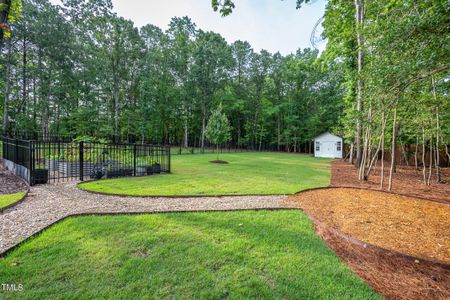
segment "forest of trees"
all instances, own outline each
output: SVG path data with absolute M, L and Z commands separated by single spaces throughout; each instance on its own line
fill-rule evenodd
M 422 170 L 424 183 L 429 184 L 433 177 L 436 182 L 441 182 L 440 167 L 442 163 L 439 158 L 445 153 L 447 166 L 450 159 L 449 147 L 450 141 L 450 102 L 449 95 L 450 73 L 450 45 L 448 36 L 450 25 L 450 6 L 447 0 L 379 0 L 375 1 L 361 0 L 348 1 L 328 0 L 323 23 L 324 30 L 323 37 L 327 39 L 327 47 L 320 59 L 329 63 L 341 62 L 338 67 L 343 74 L 342 86 L 344 90 L 343 99 L 344 111 L 336 130 L 344 135 L 346 143 L 350 145 L 349 160 L 359 168 L 359 180 L 367 180 L 375 165 L 380 160 L 381 172 L 380 188 L 384 187 L 385 161 L 389 158 L 389 173 L 388 190 L 392 185 L 392 176 L 396 169 L 396 151 L 400 148 L 406 165 L 414 155 L 415 168 Z M 212 0 L 213 9 L 225 16 L 231 13 L 238 1 L 226 0 Z M 296 0 L 297 10 L 314 0 Z M 414 145 L 413 154 L 409 149 L 408 145 Z
M 201 31 L 188 17 L 172 18 L 167 32 L 150 24 L 140 28 L 113 13 L 111 1 L 63 1 L 64 7 L 55 6 L 44 0 L 23 1 L 22 16 L 11 27 L 11 39 L 6 39 L 2 51 L 2 69 L 3 79 L 1 83 L 3 127 L 8 130 L 39 130 L 43 132 L 56 132 L 66 135 L 120 136 L 124 140 L 132 140 L 201 147 L 206 143 L 205 130 L 210 113 L 221 103 L 232 127 L 232 146 L 256 149 L 266 148 L 293 151 L 305 150 L 314 136 L 337 125 L 344 108 L 342 100 L 345 91 L 342 86 L 343 73 L 339 63 L 318 62 L 318 51 L 306 49 L 287 56 L 265 51 L 255 52 L 247 41 L 238 41 L 230 44 L 218 33 Z
M 328 41 L 324 53 L 309 49 L 300 49 L 294 54 L 284 56 L 262 50 L 257 53 L 247 41 L 228 42 L 218 33 L 201 31 L 188 17 L 172 18 L 167 32 L 150 24 L 138 29 L 132 22 L 114 14 L 110 0 L 63 0 L 64 7 L 51 5 L 47 0 L 28 0 L 23 2 L 21 15 L 8 29 L 9 38 L 2 39 L 0 95 L 4 129 L 55 132 L 63 134 L 113 137 L 130 140 L 202 147 L 205 143 L 205 131 L 211 112 L 221 105 L 231 124 L 231 144 L 236 147 L 309 152 L 312 137 L 328 130 L 343 136 L 348 147 L 349 160 L 358 167 L 360 180 L 367 180 L 376 163 L 388 162 L 391 175 L 395 170 L 395 151 L 401 148 L 406 163 L 412 155 L 417 169 L 422 167 L 424 183 L 440 179 L 441 155 L 449 160 L 450 129 L 449 70 L 450 47 L 448 36 L 450 25 L 449 3 L 445 0 L 381 0 L 327 1 L 323 25 L 323 38 Z M 211 5 L 223 15 L 230 14 L 239 1 L 213 1 Z M 297 9 L 311 0 L 297 0 Z M 412 154 L 409 145 L 415 146 Z

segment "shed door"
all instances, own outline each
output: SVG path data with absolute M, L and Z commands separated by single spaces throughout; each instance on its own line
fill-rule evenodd
M 327 157 L 332 158 L 336 157 L 336 142 L 329 141 L 325 141 L 321 143 L 321 156 L 323 157 Z

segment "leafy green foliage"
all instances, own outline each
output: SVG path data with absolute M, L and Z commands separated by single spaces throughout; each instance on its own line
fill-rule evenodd
M 73 136 L 95 136 L 110 139 L 120 135 L 122 140 L 159 143 L 181 144 L 185 147 L 208 147 L 205 137 L 207 119 L 220 103 L 231 127 L 229 143 L 235 147 L 283 149 L 292 151 L 307 150 L 314 134 L 330 129 L 336 125 L 342 109 L 337 102 L 341 96 L 337 73 L 327 71 L 338 69 L 330 65 L 325 68 L 314 63 L 318 56 L 317 52 L 306 50 L 293 55 L 283 56 L 263 51 L 256 53 L 247 41 L 236 41 L 230 45 L 217 33 L 201 31 L 188 17 L 173 18 L 166 32 L 151 24 L 138 29 L 131 22 L 112 13 L 110 1 L 64 1 L 64 8 L 51 4 L 46 0 L 26 0 L 24 4 L 22 17 L 12 28 L 11 49 L 3 48 L 2 72 L 10 74 L 9 86 L 0 88 L 1 108 L 6 127 L 11 130 L 48 131 Z M 334 114 L 327 113 L 332 106 Z
M 207 139 L 214 144 L 219 145 L 225 143 L 229 141 L 231 137 L 230 132 L 231 128 L 227 117 L 222 110 L 222 103 L 217 108 L 211 115 L 208 121 L 208 125 L 207 125 L 205 134 Z

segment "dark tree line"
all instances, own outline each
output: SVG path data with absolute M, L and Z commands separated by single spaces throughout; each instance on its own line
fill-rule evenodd
M 436 182 L 442 182 L 440 169 L 443 164 L 441 157 L 445 157 L 447 166 L 450 161 L 450 108 L 449 91 L 450 75 L 448 30 L 450 25 L 449 2 L 445 0 L 428 1 L 424 0 L 378 0 L 374 1 L 360 0 L 348 1 L 328 0 L 322 25 L 325 29 L 322 36 L 328 40 L 326 51 L 320 58 L 330 62 L 343 62 L 339 65 L 343 73 L 344 103 L 344 113 L 339 127 L 350 147 L 349 160 L 359 168 L 359 180 L 367 180 L 379 161 L 381 172 L 380 188 L 384 189 L 385 161 L 389 161 L 389 172 L 388 189 L 391 190 L 393 176 L 399 156 L 407 164 L 413 155 L 416 170 L 421 168 L 424 183 L 429 185 L 433 177 Z M 211 0 L 212 8 L 225 16 L 231 13 L 235 7 L 234 0 Z M 305 0 L 296 0 L 297 9 L 315 1 Z M 416 146 L 413 152 L 409 151 L 410 145 Z
M 1 55 L 1 70 L 3 77 L 0 83 L 3 128 L 7 130 L 35 131 L 76 136 L 84 135 L 120 138 L 124 140 L 145 141 L 201 147 L 205 145 L 205 130 L 212 111 L 221 104 L 231 124 L 231 142 L 232 146 L 259 149 L 266 148 L 293 151 L 308 150 L 310 141 L 315 135 L 337 127 L 344 110 L 343 63 L 321 60 L 317 51 L 305 49 L 290 55 L 273 54 L 263 50 L 256 53 L 248 42 L 238 41 L 230 44 L 218 33 L 201 31 L 188 17 L 172 19 L 166 32 L 151 24 L 138 29 L 132 22 L 114 14 L 110 0 L 88 1 L 65 0 L 62 7 L 52 5 L 46 0 L 23 1 L 22 16 L 11 27 L 11 37 L 5 40 Z

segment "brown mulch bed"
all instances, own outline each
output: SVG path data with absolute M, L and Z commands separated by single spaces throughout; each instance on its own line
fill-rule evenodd
M 441 168 L 442 179 L 442 183 L 436 183 L 435 179 L 434 168 L 432 174 L 432 181 L 430 187 L 423 184 L 422 170 L 417 170 L 413 167 L 403 166 L 398 166 L 393 178 L 392 192 L 405 195 L 418 197 L 450 203 L 450 168 Z M 331 187 L 349 187 L 364 188 L 380 190 L 380 186 L 381 174 L 379 165 L 369 177 L 368 181 L 362 182 L 358 180 L 358 171 L 354 166 L 342 160 L 335 160 L 332 164 L 332 170 Z M 385 166 L 384 189 L 387 191 L 389 174 L 389 165 Z M 428 169 L 427 174 L 428 177 Z
M 307 191 L 293 196 L 288 201 L 299 206 L 314 219 L 319 220 L 320 224 L 316 224 L 316 230 L 334 251 L 362 278 L 379 293 L 389 298 L 402 299 L 444 299 L 450 297 L 450 268 L 445 268 L 441 265 L 432 263 L 432 261 L 440 261 L 448 266 L 450 262 L 450 205 L 431 201 L 377 191 L 345 188 L 332 188 Z M 366 247 L 352 243 L 333 233 L 333 230 L 375 246 Z M 418 261 L 405 258 L 402 254 L 418 257 Z M 382 252 L 379 247 L 389 250 Z
M 3 166 L 3 162 L 1 160 L 0 162 L 0 194 L 11 194 L 23 191 L 26 191 L 28 188 L 27 184 L 21 179 L 5 169 Z
M 320 222 L 315 224 L 315 230 L 340 257 L 344 260 L 355 273 L 369 284 L 374 290 L 388 299 L 450 299 L 450 269 L 446 268 L 441 265 L 426 261 L 414 260 L 396 253 L 390 253 L 376 247 L 360 245 L 351 242 L 345 239 L 327 226 Z
M 343 188 L 331 188 L 304 192 L 290 198 L 294 201 L 310 215 L 332 227 L 344 233 L 363 241 L 388 249 L 415 256 L 440 260 L 450 264 L 450 205 L 398 195 L 390 194 L 385 192 Z

